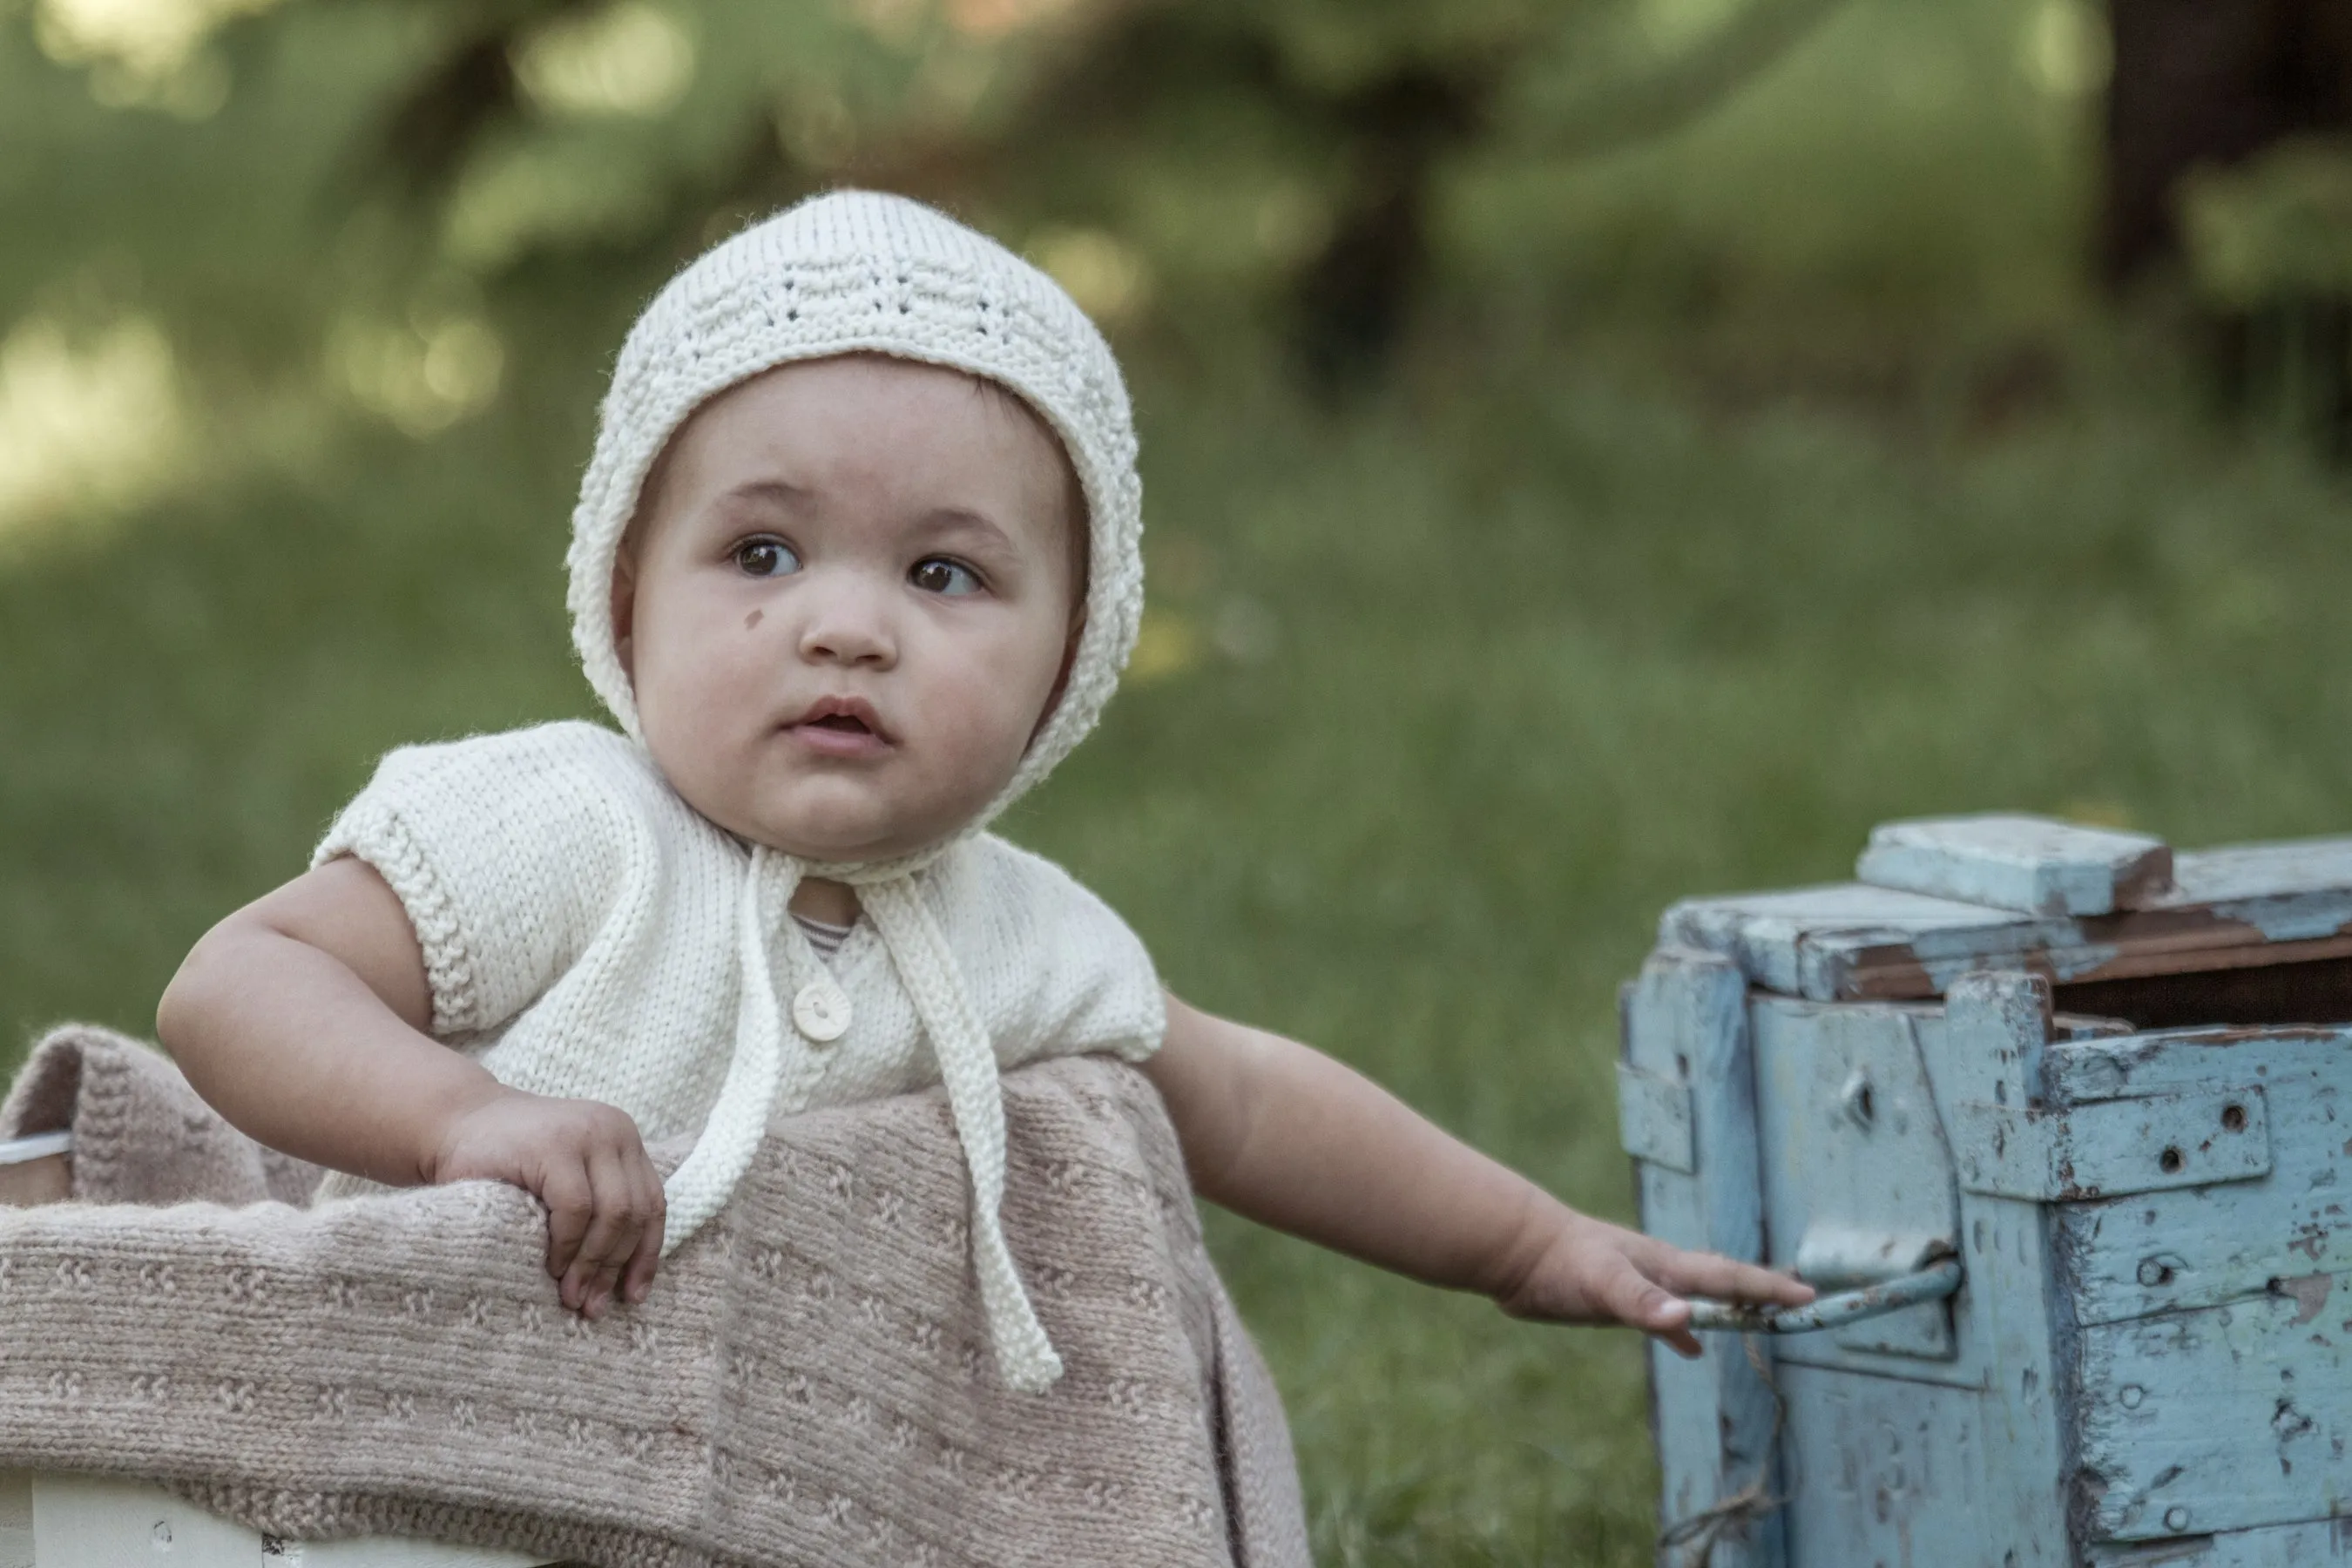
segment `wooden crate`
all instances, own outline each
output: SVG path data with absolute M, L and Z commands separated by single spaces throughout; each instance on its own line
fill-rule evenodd
M 1812 1327 L 1839 1306 L 1708 1336 L 1701 1361 L 1650 1352 L 1667 1563 L 1801 1568 L 2008 1568 L 2171 1563 L 2210 1568 L 2343 1562 L 2352 1546 L 2352 838 L 2174 854 L 2156 840 L 2035 819 L 1990 817 L 1889 825 L 1874 834 L 1853 884 L 1677 904 L 1625 1003 L 1620 1111 L 1646 1230 L 1674 1241 L 1799 1268 L 1859 1311 L 1909 1290 L 1912 1304 Z

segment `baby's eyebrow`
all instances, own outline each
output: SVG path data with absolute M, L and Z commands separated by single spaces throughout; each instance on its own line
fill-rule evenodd
M 976 535 L 981 545 L 1011 552 L 1018 551 L 1011 534 L 992 520 L 979 512 L 966 509 L 950 507 L 934 510 L 923 515 L 917 525 L 920 532 L 930 539 L 950 538 L 961 535 Z
M 765 502 L 784 507 L 794 507 L 808 500 L 810 493 L 806 489 L 780 479 L 766 479 L 743 482 L 724 492 L 719 498 L 721 501 L 751 500 Z

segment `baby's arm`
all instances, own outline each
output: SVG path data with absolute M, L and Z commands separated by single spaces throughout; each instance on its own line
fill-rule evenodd
M 226 919 L 197 943 L 163 996 L 157 1035 L 200 1095 L 248 1136 L 289 1153 L 394 1185 L 430 1184 L 473 1177 L 503 1180 L 534 1192 L 549 1208 L 548 1268 L 566 1305 L 599 1316 L 616 1287 L 632 1301 L 643 1300 L 659 1259 L 664 1215 L 662 1186 L 630 1117 L 608 1105 L 534 1096 L 502 1086 L 481 1067 L 428 1036 L 432 1001 L 424 958 L 402 902 L 373 867 L 349 857 L 326 863 Z
M 1361 1076 L 1305 1045 L 1202 1013 L 1170 996 L 1166 1041 L 1143 1068 L 1166 1100 L 1196 1191 L 1243 1215 L 1429 1283 L 1486 1293 L 1514 1316 L 1572 1322 L 1622 1322 L 1657 1336 L 1689 1356 L 1699 1352 L 1682 1293 L 1795 1306 L 1812 1300 L 1811 1289 L 1786 1276 L 1711 1254 L 1693 1253 L 1578 1213 L 1520 1176 L 1446 1134 Z

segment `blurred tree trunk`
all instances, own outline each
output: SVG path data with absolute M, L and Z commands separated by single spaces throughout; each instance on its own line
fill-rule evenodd
M 2099 259 L 2109 285 L 2120 287 L 2179 250 L 2180 236 L 2173 203 L 2181 178 L 2199 163 L 2235 164 L 2289 134 L 2352 129 L 2352 0 L 2110 0 L 2114 65 L 2107 103 L 2105 196 Z
M 2184 179 L 2201 167 L 2230 168 L 2248 162 L 2287 138 L 2352 132 L 2352 0 L 2110 0 L 2114 63 L 2107 103 L 2105 190 L 2099 257 L 2104 280 L 2116 292 L 2181 258 L 2183 237 L 2179 201 Z M 2237 417 L 2263 405 L 2284 406 L 2336 461 L 2352 456 L 2352 294 L 2297 290 L 2246 304 L 2204 307 L 2196 322 L 2214 397 L 2224 414 Z

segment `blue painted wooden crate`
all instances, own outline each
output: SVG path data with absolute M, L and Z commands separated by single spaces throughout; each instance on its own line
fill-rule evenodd
M 1849 885 L 1683 902 L 1663 916 L 1658 948 L 1625 992 L 1620 1114 L 1647 1231 L 1677 1243 L 1801 1268 L 1830 1299 L 1762 1323 L 1721 1312 L 1703 1360 L 1651 1349 L 1655 1433 L 1664 1475 L 1662 1562 L 1727 1568 L 2014 1568 L 2167 1563 L 2226 1568 L 2352 1561 L 2352 1237 L 2345 1234 L 2352 1163 L 2352 838 L 2174 854 L 2157 840 L 2030 818 L 1983 816 L 1881 827 Z

